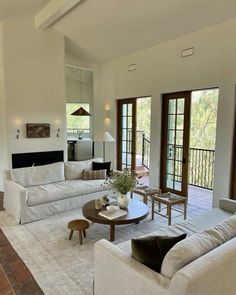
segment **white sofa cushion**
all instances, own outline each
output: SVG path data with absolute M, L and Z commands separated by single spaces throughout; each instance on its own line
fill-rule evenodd
M 175 273 L 186 265 L 217 247 L 232 238 L 236 236 L 236 216 L 234 215 L 229 218 L 218 224 L 208 229 L 203 232 L 195 234 L 188 238 L 178 243 L 168 252 L 163 261 L 161 269 L 161 274 L 170 279 L 172 278 Z
M 104 161 L 100 158 L 94 158 L 96 159 L 92 159 L 84 161 L 71 161 L 65 162 L 65 178 L 66 180 L 81 179 L 83 170 L 92 170 L 92 161 L 100 162 Z
M 208 211 L 198 216 L 196 216 L 180 222 L 172 224 L 171 226 L 167 226 L 159 227 L 156 231 L 152 232 L 151 231 L 151 235 L 165 235 L 174 236 L 179 235 L 186 232 L 188 237 L 199 232 L 201 232 L 228 218 L 233 215 L 231 214 L 233 213 L 227 212 L 218 208 L 214 208 L 214 209 Z M 130 257 L 132 252 L 131 249 L 131 240 L 124 242 L 117 245 L 117 247 L 118 247 L 125 252 L 126 252 Z M 148 227 L 147 230 L 148 232 Z
M 57 163 L 49 164 L 47 165 L 30 167 L 13 169 L 11 171 L 11 176 L 12 180 L 16 182 L 25 187 L 35 186 L 45 184 L 63 181 L 65 180 L 64 173 L 64 164 L 63 162 L 59 162 Z
M 51 202 L 55 201 L 69 198 L 82 195 L 88 194 L 105 190 L 102 184 L 105 180 L 83 180 L 79 179 L 75 180 L 71 180 L 43 185 L 26 188 L 27 194 L 27 206 L 34 206 Z

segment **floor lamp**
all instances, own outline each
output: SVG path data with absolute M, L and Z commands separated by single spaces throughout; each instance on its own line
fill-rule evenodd
M 109 132 L 101 132 L 96 135 L 95 134 L 94 141 L 95 142 L 103 142 L 103 160 L 105 163 L 105 144 L 108 142 L 115 142 L 115 140 L 111 135 Z

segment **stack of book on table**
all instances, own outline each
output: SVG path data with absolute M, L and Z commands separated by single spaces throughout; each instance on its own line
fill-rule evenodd
M 120 209 L 116 210 L 105 210 L 98 213 L 101 216 L 110 220 L 121 217 L 127 215 L 127 211 Z

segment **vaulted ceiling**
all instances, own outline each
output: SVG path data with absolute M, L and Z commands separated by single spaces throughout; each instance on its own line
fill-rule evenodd
M 33 14 L 38 12 L 43 6 L 47 4 L 50 0 L 0 0 L 0 21 L 25 15 L 33 15 Z
M 236 0 L 230 0 L 224 1 L 220 0 L 80 0 L 82 1 L 52 25 L 52 26 L 66 37 L 66 50 L 73 56 L 93 62 L 102 62 L 126 55 L 134 52 L 178 37 L 227 20 L 236 17 Z M 22 15 L 34 15 L 51 0 L 0 0 L 0 21 Z
M 56 23 L 55 22 L 54 27 L 68 37 L 67 49 L 73 53 L 79 52 L 80 56 L 94 62 L 101 62 L 109 60 L 132 53 L 136 51 L 180 36 L 221 22 L 236 16 L 236 0 L 230 0 L 225 1 L 219 0 L 118 0 L 84 0 Z

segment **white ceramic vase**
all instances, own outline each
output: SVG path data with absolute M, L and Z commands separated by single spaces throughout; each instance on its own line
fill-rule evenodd
M 129 202 L 129 198 L 127 194 L 123 194 L 119 193 L 118 198 L 118 204 L 121 209 L 126 209 L 128 206 Z

